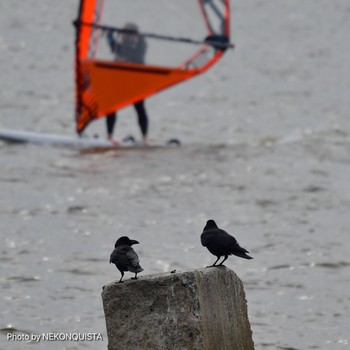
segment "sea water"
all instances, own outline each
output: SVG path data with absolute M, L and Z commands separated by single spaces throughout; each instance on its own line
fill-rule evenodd
M 237 1 L 232 4 L 234 50 L 228 52 L 214 68 L 204 75 L 149 99 L 146 103 L 150 117 L 150 138 L 161 140 L 176 137 L 182 140 L 181 148 L 125 151 L 80 151 L 76 149 L 0 144 L 1 169 L 0 174 L 0 290 L 0 349 L 23 349 L 29 342 L 33 349 L 105 349 L 108 343 L 100 293 L 104 284 L 119 279 L 120 275 L 115 266 L 108 263 L 115 240 L 123 234 L 136 239 L 141 243 L 136 247 L 145 274 L 202 267 L 214 262 L 215 257 L 200 245 L 200 235 L 207 219 L 215 219 L 219 226 L 235 236 L 241 245 L 255 258 L 249 261 L 230 256 L 226 265 L 238 274 L 245 286 L 249 315 L 256 349 L 325 350 L 349 348 L 350 196 L 350 149 L 349 118 L 350 5 L 346 0 L 292 1 Z M 76 16 L 79 1 L 3 0 L 0 4 L 0 127 L 69 135 L 74 133 L 74 29 L 71 22 Z M 120 113 L 115 138 L 139 133 L 133 108 L 127 108 Z M 87 133 L 105 136 L 105 122 L 97 121 L 88 129 Z

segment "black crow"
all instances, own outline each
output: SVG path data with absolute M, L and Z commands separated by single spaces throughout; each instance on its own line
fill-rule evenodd
M 137 274 L 143 270 L 139 263 L 139 259 L 137 254 L 131 246 L 135 244 L 139 244 L 139 242 L 135 240 L 130 240 L 127 236 L 123 236 L 118 239 L 115 244 L 115 248 L 110 256 L 110 263 L 114 263 L 121 273 L 121 277 L 118 283 L 122 283 L 122 279 L 124 275 L 124 271 L 129 271 L 135 273 L 135 277 L 131 279 L 137 279 Z
M 233 254 L 242 258 L 249 259 L 254 259 L 245 253 L 248 253 L 248 251 L 241 247 L 239 245 L 235 238 L 223 230 L 218 228 L 214 220 L 208 220 L 206 226 L 205 226 L 201 235 L 201 241 L 202 245 L 206 247 L 211 253 L 217 257 L 217 259 L 212 266 L 223 266 L 224 261 L 228 258 L 228 256 Z M 215 265 L 222 256 L 224 256 L 224 258 L 219 265 Z

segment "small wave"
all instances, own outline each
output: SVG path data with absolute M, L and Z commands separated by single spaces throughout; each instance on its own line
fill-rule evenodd
M 326 189 L 320 186 L 314 185 L 310 185 L 306 187 L 303 190 L 303 192 L 312 193 L 322 192 Z
M 9 325 L 5 327 L 0 329 L 0 333 L 6 334 L 11 333 L 30 334 L 33 332 L 26 330 L 24 330 L 16 328 L 11 325 Z
M 65 272 L 77 275 L 94 275 L 94 273 L 89 271 L 86 271 L 75 268 L 76 269 L 62 270 L 61 271 L 61 272 Z
M 14 276 L 12 277 L 8 277 L 7 280 L 9 281 L 13 281 L 21 283 L 26 282 L 36 282 L 41 281 L 41 278 L 37 276 L 28 276 L 30 277 L 24 276 Z
M 269 268 L 269 270 L 287 269 L 291 269 L 292 267 L 291 265 L 287 264 L 282 264 L 280 265 L 276 265 Z
M 70 206 L 69 208 L 68 206 L 67 213 L 69 214 L 86 213 L 87 211 L 87 207 L 83 206 Z
M 324 268 L 330 269 L 334 269 L 348 267 L 350 266 L 350 262 L 339 262 L 333 263 L 329 262 L 326 262 L 322 263 L 317 263 L 313 266 Z

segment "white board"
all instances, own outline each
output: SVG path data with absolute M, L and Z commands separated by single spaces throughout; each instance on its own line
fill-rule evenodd
M 25 131 L 4 129 L 0 129 L 0 140 L 13 143 L 29 143 L 56 146 L 61 146 L 83 148 L 127 148 L 144 147 L 142 143 L 137 143 L 133 137 L 129 137 L 125 139 L 119 144 L 115 144 L 106 139 L 100 138 L 93 138 L 52 134 L 41 133 Z M 177 145 L 181 144 L 177 139 L 173 139 L 166 142 L 165 146 Z M 159 145 L 155 145 L 152 147 L 159 147 Z M 150 146 L 144 146 L 149 148 Z

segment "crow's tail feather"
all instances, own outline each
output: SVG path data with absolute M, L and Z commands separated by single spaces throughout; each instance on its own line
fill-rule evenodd
M 239 257 L 246 259 L 252 259 L 254 258 L 250 256 L 243 252 L 234 252 L 233 254 Z

